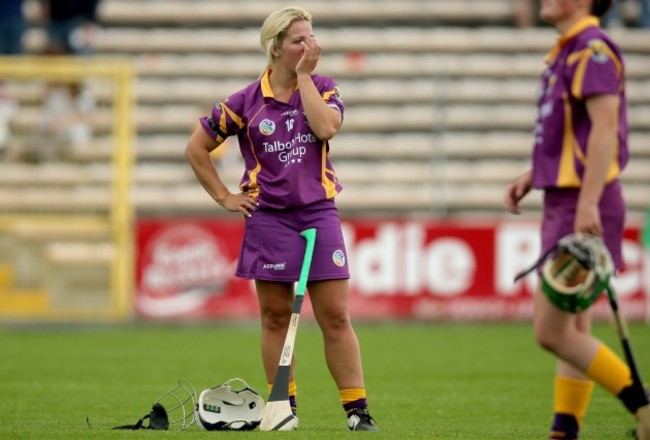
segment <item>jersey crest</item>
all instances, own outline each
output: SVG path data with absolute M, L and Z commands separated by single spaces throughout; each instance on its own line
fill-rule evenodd
M 609 60 L 609 56 L 607 54 L 607 45 L 603 40 L 599 39 L 593 39 L 588 41 L 588 46 L 592 53 L 591 58 L 596 62 L 601 64 L 605 63 Z

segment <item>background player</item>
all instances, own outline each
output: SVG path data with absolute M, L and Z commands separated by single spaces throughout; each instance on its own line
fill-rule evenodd
M 628 160 L 626 105 L 624 81 L 625 75 L 623 60 L 619 49 L 599 26 L 599 20 L 611 6 L 610 0 L 546 0 L 541 2 L 540 17 L 555 26 L 561 37 L 546 58 L 548 65 L 542 76 L 531 168 L 507 188 L 504 201 L 511 212 L 518 213 L 520 200 L 534 187 L 544 190 L 544 215 L 541 232 L 542 252 L 550 248 L 561 238 L 572 233 L 589 233 L 603 238 L 618 269 L 622 264 L 621 244 L 625 215 L 625 207 L 619 175 Z M 554 306 L 541 291 L 536 292 L 534 318 L 536 338 L 539 344 L 558 358 L 554 386 L 554 417 L 550 439 L 577 439 L 590 400 L 594 382 L 601 385 L 619 398 L 630 412 L 644 421 L 649 409 L 634 391 L 629 368 L 614 352 L 590 334 L 590 311 L 577 314 L 565 312 Z M 639 423 L 638 434 L 640 439 L 650 439 L 650 430 L 646 423 Z

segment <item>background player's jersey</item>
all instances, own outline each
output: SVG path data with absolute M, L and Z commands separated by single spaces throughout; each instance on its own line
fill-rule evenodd
M 620 50 L 601 29 L 597 17 L 589 16 L 574 25 L 567 34 L 561 37 L 556 46 L 547 57 L 548 66 L 542 75 L 538 103 L 538 114 L 535 129 L 535 141 L 533 155 L 533 186 L 540 188 L 580 187 L 586 161 L 586 148 L 591 126 L 586 107 L 585 98 L 601 94 L 619 95 L 621 100 L 617 144 L 607 175 L 607 182 L 615 180 L 628 161 L 626 99 L 624 88 L 624 67 Z
M 318 139 L 309 126 L 303 108 L 298 89 L 296 89 L 287 103 L 276 101 L 269 83 L 269 69 L 261 78 L 242 90 L 233 94 L 224 102 L 217 102 L 213 108 L 211 115 L 200 119 L 201 124 L 208 134 L 219 142 L 232 135 L 237 135 L 245 167 L 245 171 L 240 183 L 242 191 L 252 190 L 257 192 L 257 198 L 261 208 L 283 209 L 303 206 L 335 197 L 342 188 L 337 179 L 329 159 L 329 143 Z M 312 75 L 312 80 L 327 104 L 340 112 L 343 118 L 344 106 L 335 81 L 329 77 Z

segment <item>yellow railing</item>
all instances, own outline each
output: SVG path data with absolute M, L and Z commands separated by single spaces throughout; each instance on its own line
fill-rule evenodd
M 17 225 L 23 222 L 42 223 L 61 222 L 71 224 L 82 222 L 106 222 L 114 252 L 110 252 L 110 305 L 104 310 L 50 310 L 46 307 L 33 311 L 34 318 L 81 319 L 124 319 L 132 313 L 134 253 L 133 248 L 133 207 L 130 199 L 131 171 L 133 165 L 132 148 L 134 135 L 133 118 L 133 96 L 134 68 L 129 60 L 88 57 L 0 57 L 0 80 L 76 82 L 85 79 L 101 79 L 112 83 L 114 92 L 112 97 L 113 121 L 111 129 L 114 142 L 112 153 L 111 201 L 106 217 L 98 219 L 70 211 L 69 215 L 38 215 L 16 212 L 3 213 L 0 217 L 0 225 Z M 12 307 L 20 307 L 21 300 L 2 302 L 0 297 L 0 318 L 18 316 L 30 318 L 30 313 L 17 313 Z M 4 211 L 0 205 L 0 212 Z

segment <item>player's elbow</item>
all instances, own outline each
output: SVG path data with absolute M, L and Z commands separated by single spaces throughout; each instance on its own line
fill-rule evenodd
M 323 121 L 315 127 L 312 128 L 315 134 L 320 140 L 327 141 L 331 140 L 339 131 L 341 126 L 341 122 L 340 119 L 332 119 L 330 120 L 325 120 Z
M 316 135 L 320 140 L 324 141 L 328 141 L 332 139 L 338 132 L 338 128 L 331 126 L 333 127 L 322 127 L 319 129 L 314 131 Z
M 185 158 L 191 163 L 202 160 L 205 156 L 209 156 L 210 153 L 217 145 L 202 129 L 197 129 L 188 140 L 185 149 Z
M 202 156 L 208 156 L 207 150 L 199 144 L 189 141 L 185 148 L 184 156 L 187 162 L 194 167 L 203 160 Z
M 186 159 L 188 162 L 192 162 L 192 161 L 195 156 L 195 151 L 194 153 L 195 146 L 190 142 L 188 143 L 187 143 L 185 148 L 184 155 Z

